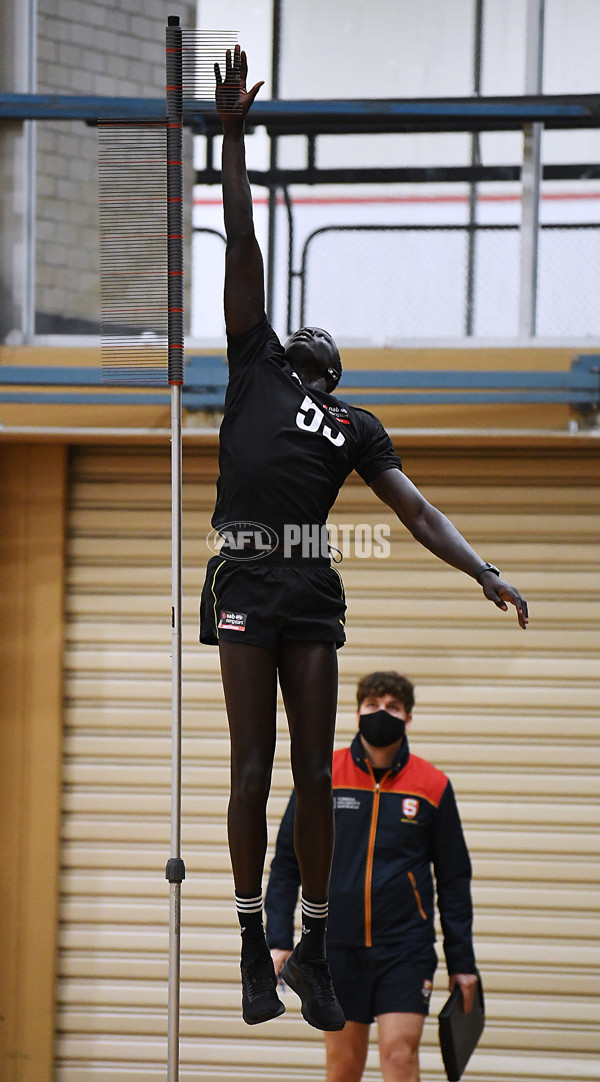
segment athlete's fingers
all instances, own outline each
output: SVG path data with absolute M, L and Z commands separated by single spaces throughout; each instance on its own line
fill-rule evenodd
M 527 602 L 518 594 L 515 602 L 517 610 L 517 614 L 520 627 L 524 629 L 528 626 L 529 619 Z
M 255 99 L 260 89 L 264 83 L 264 81 L 258 81 L 254 86 L 247 94 L 248 103 L 248 107 L 250 107 Z
M 217 86 L 221 86 L 223 81 L 221 74 L 220 67 L 218 63 L 214 63 L 214 70 L 216 81 Z
M 517 611 L 517 615 L 519 624 L 522 629 L 526 629 L 528 622 L 528 607 L 525 600 L 516 589 L 501 587 L 498 592 L 498 596 L 502 600 L 494 602 L 506 612 L 508 608 L 507 601 L 514 605 Z
M 241 65 L 241 55 L 240 46 L 236 45 L 234 49 L 233 60 L 233 74 L 237 77 L 239 77 Z
M 484 595 L 503 611 L 508 611 L 508 604 L 515 605 L 519 624 L 522 629 L 526 628 L 529 620 L 527 603 L 518 590 L 502 580 L 492 580 L 492 576 L 487 576 L 488 581 L 483 584 Z

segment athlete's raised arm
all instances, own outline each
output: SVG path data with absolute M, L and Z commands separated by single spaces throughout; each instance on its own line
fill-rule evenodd
M 227 50 L 224 80 L 219 65 L 215 63 L 216 89 L 216 107 L 223 126 L 222 169 L 222 183 L 225 227 L 227 239 L 224 298 L 225 321 L 227 330 L 231 335 L 238 335 L 248 330 L 260 320 L 264 310 L 264 277 L 262 255 L 255 235 L 251 193 L 246 169 L 244 131 L 245 118 L 263 82 L 257 82 L 250 91 L 246 90 L 247 68 L 246 54 L 236 45 L 234 52 Z

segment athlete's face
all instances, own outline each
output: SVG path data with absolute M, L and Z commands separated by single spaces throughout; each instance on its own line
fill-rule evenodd
M 337 381 L 331 378 L 327 371 L 330 367 L 339 372 L 339 353 L 334 340 L 328 332 L 319 327 L 303 327 L 294 333 L 287 341 L 284 348 L 286 357 L 294 370 L 305 385 L 317 387 L 322 390 L 331 390 Z

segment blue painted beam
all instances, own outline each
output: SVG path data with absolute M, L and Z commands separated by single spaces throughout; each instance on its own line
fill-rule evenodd
M 343 386 L 340 390 L 340 397 L 347 402 L 359 405 L 392 404 L 436 404 L 440 405 L 455 404 L 539 404 L 543 403 L 568 404 L 575 406 L 597 405 L 599 394 L 592 399 L 589 394 L 583 391 L 567 391 L 563 390 L 551 391 L 500 391 L 446 392 L 441 391 L 421 392 L 378 392 L 344 393 Z
M 170 395 L 156 395 L 152 396 L 141 393 L 125 393 L 117 390 L 114 394 L 75 392 L 38 392 L 15 391 L 0 393 L 0 403 L 51 405 L 146 405 L 170 406 Z
M 567 390 L 598 391 L 598 378 L 588 371 L 515 371 L 399 370 L 387 371 L 354 370 L 344 369 L 339 395 L 344 398 L 344 388 L 368 388 L 443 389 L 538 390 L 548 389 L 559 393 Z
M 590 354 L 577 357 L 569 371 L 362 370 L 346 370 L 340 390 L 341 398 L 353 403 L 374 404 L 517 404 L 558 403 L 597 408 L 600 397 L 600 355 Z M 168 405 L 171 397 L 133 379 L 112 383 L 105 380 L 103 370 L 91 367 L 0 366 L 0 387 L 16 388 L 0 393 L 0 402 L 48 404 Z M 188 409 L 222 409 L 228 374 L 224 358 L 212 355 L 191 355 L 186 362 L 183 404 Z M 32 391 L 32 387 L 62 388 L 59 391 Z M 77 387 L 83 391 L 68 390 Z
M 542 389 L 598 390 L 600 379 L 600 354 L 591 354 L 578 357 L 570 370 L 556 371 L 521 370 L 362 370 L 344 369 L 342 386 L 357 388 L 374 388 L 379 387 L 424 389 L 431 388 Z M 48 386 L 124 386 L 124 381 L 112 382 L 106 379 L 102 369 L 88 366 L 5 366 L 0 366 L 0 385 L 16 386 L 25 385 Z M 186 359 L 185 374 L 186 386 L 227 386 L 228 370 L 224 359 L 212 355 L 206 356 L 192 355 Z M 140 370 L 140 380 L 132 379 L 126 382 L 127 386 L 136 387 L 144 376 L 153 374 L 148 370 Z M 154 386 L 166 386 L 163 382 Z
M 594 392 L 599 388 L 599 376 L 589 369 L 581 367 L 567 371 L 447 370 L 345 370 L 341 387 L 342 398 L 346 389 L 377 388 L 465 390 L 487 389 L 492 390 L 549 390 L 559 393 L 563 391 Z M 76 367 L 2 366 L 0 370 L 0 385 L 13 386 L 33 385 L 38 386 L 139 387 L 143 378 L 114 381 L 105 379 L 102 370 L 89 367 Z M 228 371 L 224 363 L 198 363 L 200 359 L 192 355 L 185 367 L 185 389 L 226 388 Z M 166 386 L 163 382 L 152 386 Z
M 273 127 L 283 120 L 291 126 L 298 122 L 330 130 L 330 125 L 351 123 L 354 130 L 414 130 L 417 126 L 423 130 L 435 130 L 439 125 L 444 130 L 469 130 L 472 126 L 493 129 L 500 127 L 522 128 L 524 124 L 539 122 L 548 127 L 561 126 L 577 127 L 600 124 L 600 95 L 543 95 L 522 97 L 399 99 L 257 101 L 253 106 L 251 122 Z
M 56 94 L 18 94 L 2 93 L 0 97 L 0 119 L 24 120 L 29 119 L 46 120 L 50 119 L 90 121 L 95 122 L 101 119 L 165 119 L 165 98 L 131 98 L 107 96 L 79 96 Z
M 341 396 L 345 401 L 359 405 L 397 405 L 516 404 L 569 404 L 575 406 L 597 406 L 597 399 L 592 401 L 587 395 L 575 391 L 554 393 L 550 391 L 504 392 L 491 391 L 483 392 L 367 392 L 357 393 L 348 393 Z M 132 393 L 119 390 L 112 394 L 87 392 L 36 392 L 22 391 L 0 392 L 0 403 L 48 405 L 65 405 L 152 406 L 169 407 L 171 397 L 166 394 L 149 395 L 142 392 Z M 214 409 L 219 410 L 223 409 L 224 395 L 219 391 L 209 391 L 197 392 L 183 388 L 183 408 L 190 410 Z
M 600 94 L 584 95 L 551 95 L 515 97 L 413 99 L 287 100 L 254 102 L 250 120 L 253 126 L 266 126 L 272 133 L 335 132 L 414 131 L 513 130 L 522 128 L 524 124 L 539 122 L 550 128 L 600 127 Z M 0 120 L 50 119 L 81 120 L 93 123 L 106 118 L 130 120 L 165 119 L 165 99 L 51 94 L 18 94 L 2 93 L 0 97 Z M 220 124 L 212 101 L 196 102 L 184 102 L 184 119 L 201 130 L 220 130 Z
M 167 387 L 166 380 L 156 380 L 156 373 L 149 369 L 139 368 L 138 378 L 110 380 L 101 367 L 81 366 L 6 366 L 0 366 L 0 385 L 73 386 L 124 386 L 137 387 L 143 382 L 145 386 L 149 386 L 153 377 L 156 381 L 153 385 L 159 387 Z M 205 357 L 194 355 L 184 371 L 203 385 L 215 383 L 219 387 L 227 385 L 228 369 L 224 361 L 211 355 Z

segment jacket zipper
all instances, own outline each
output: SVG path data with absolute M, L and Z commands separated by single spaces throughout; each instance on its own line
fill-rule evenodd
M 372 947 L 372 906 L 371 902 L 372 890 L 372 878 L 375 840 L 380 798 L 380 782 L 376 781 L 370 762 L 366 759 L 366 764 L 374 784 L 374 794 L 370 828 L 368 842 L 365 875 L 365 946 Z M 381 779 L 382 783 L 388 775 L 389 771 Z

